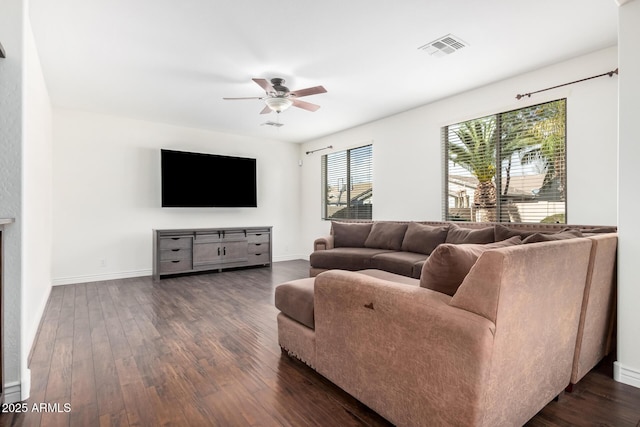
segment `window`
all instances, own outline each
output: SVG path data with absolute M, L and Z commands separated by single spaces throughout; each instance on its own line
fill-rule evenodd
M 566 223 L 566 99 L 546 103 L 454 124 L 443 128 L 444 162 L 445 166 L 444 219 L 460 221 L 539 222 Z
M 323 214 L 323 219 L 372 219 L 372 144 L 348 150 L 329 154 L 322 156 Z

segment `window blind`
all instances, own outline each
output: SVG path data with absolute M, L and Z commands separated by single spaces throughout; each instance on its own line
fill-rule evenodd
M 323 219 L 372 219 L 373 195 L 372 181 L 373 177 L 372 162 L 372 144 L 339 152 L 322 155 L 323 213 Z
M 445 173 L 444 210 L 443 217 L 447 220 L 490 222 L 543 222 L 566 223 L 566 100 L 563 99 L 475 119 L 443 127 L 443 146 Z

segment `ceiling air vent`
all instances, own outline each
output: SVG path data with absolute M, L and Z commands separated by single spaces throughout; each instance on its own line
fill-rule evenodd
M 459 38 L 450 34 L 449 34 L 438 39 L 417 48 L 424 51 L 433 56 L 439 57 L 451 54 L 467 46 L 467 44 Z
M 261 126 L 267 126 L 280 127 L 284 125 L 284 123 L 279 123 L 271 121 L 267 121 L 267 122 L 261 124 Z

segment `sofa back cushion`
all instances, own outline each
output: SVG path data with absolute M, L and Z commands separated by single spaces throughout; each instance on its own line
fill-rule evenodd
M 415 223 L 409 223 L 402 243 L 401 250 L 404 251 L 425 254 L 429 255 L 439 245 L 445 242 L 446 238 L 447 238 L 448 226 L 434 226 Z
M 462 228 L 455 224 L 451 224 L 449 227 L 446 240 L 446 243 L 459 244 L 486 244 L 495 242 L 494 232 L 494 228 L 493 226 L 477 229 L 472 229 Z
M 540 233 L 535 233 L 527 237 L 523 241 L 523 243 L 534 243 L 551 241 L 556 240 L 561 240 L 582 237 L 582 232 L 577 229 L 567 229 L 559 232 L 550 234 Z
M 515 236 L 503 241 L 487 244 L 452 244 L 446 243 L 439 246 L 434 250 L 426 261 L 423 267 L 420 280 L 420 286 L 429 289 L 453 296 L 464 279 L 482 253 L 491 249 L 520 244 L 522 243 L 520 236 Z
M 374 248 L 394 250 L 400 250 L 407 228 L 407 223 L 379 222 L 375 222 L 372 227 L 370 232 L 364 244 L 365 247 L 370 248 Z
M 514 236 L 520 236 L 523 240 L 527 237 L 537 233 L 536 231 L 524 230 L 513 229 L 503 225 L 499 224 L 494 224 L 494 234 L 495 242 L 503 241 Z
M 334 247 L 364 247 L 364 244 L 372 228 L 372 223 L 358 223 L 336 222 L 332 222 L 332 233 L 334 237 Z

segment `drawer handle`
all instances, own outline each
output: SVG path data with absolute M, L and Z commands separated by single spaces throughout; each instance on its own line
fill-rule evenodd
M 257 243 L 254 245 L 258 246 L 261 246 L 261 243 Z
M 174 240 L 178 240 L 181 238 L 177 237 L 174 237 L 170 239 Z
M 259 256 L 262 254 L 260 253 L 256 254 L 255 255 L 255 256 Z
M 259 236 L 263 235 L 261 234 L 263 233 L 257 233 L 254 235 Z
M 181 261 L 177 260 L 173 260 L 170 262 L 174 263 L 178 263 Z
M 181 249 L 172 249 L 173 252 L 176 252 L 180 250 Z

